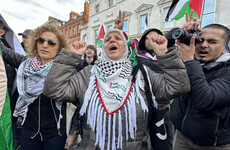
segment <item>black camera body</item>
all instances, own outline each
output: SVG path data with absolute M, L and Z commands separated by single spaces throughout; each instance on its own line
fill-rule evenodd
M 199 34 L 199 31 L 198 30 L 194 30 L 190 33 L 186 31 L 179 28 L 175 30 L 172 34 L 172 38 L 179 41 L 180 42 L 185 44 L 189 46 L 190 44 L 190 40 L 192 36 L 195 36 L 195 45 L 198 43 L 202 42 L 202 38 Z
M 195 36 L 195 46 L 198 43 L 202 42 L 202 38 L 199 33 L 198 29 L 195 29 L 190 33 L 180 28 L 174 28 L 172 29 L 163 35 L 167 38 L 168 42 L 168 47 L 172 47 L 175 43 L 175 40 L 179 40 L 178 41 L 187 45 L 190 45 L 190 40 L 192 36 Z

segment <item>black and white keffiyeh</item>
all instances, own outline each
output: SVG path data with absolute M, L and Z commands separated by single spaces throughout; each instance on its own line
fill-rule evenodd
M 24 118 L 22 124 L 23 124 L 26 118 L 28 110 L 28 106 L 35 101 L 38 97 L 43 91 L 44 84 L 45 78 L 48 73 L 50 70 L 53 63 L 52 61 L 47 64 L 43 65 L 41 65 L 41 61 L 34 57 L 35 58 L 30 58 L 26 60 L 19 66 L 17 74 L 17 88 L 19 95 L 15 108 L 13 115 L 14 116 L 16 117 L 21 116 Z M 61 107 L 60 107 L 62 103 L 58 102 L 56 102 L 56 106 L 59 111 Z

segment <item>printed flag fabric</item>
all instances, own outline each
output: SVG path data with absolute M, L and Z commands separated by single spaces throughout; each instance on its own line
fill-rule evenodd
M 103 24 L 100 29 L 99 34 L 97 38 L 97 45 L 102 48 L 103 39 L 105 34 Z
M 0 60 L 0 150 L 14 150 L 13 145 L 12 127 L 11 117 L 11 113 L 10 100 L 9 95 L 7 91 L 7 82 L 5 72 L 5 68 L 2 59 L 1 55 L 0 56 L 1 57 Z M 0 51 L 0 55 L 1 54 L 1 50 Z
M 1 142 L 0 146 L 0 150 L 14 150 L 13 145 L 12 127 L 11 117 L 11 113 L 10 102 L 8 91 L 7 93 L 5 101 L 5 104 L 4 102 L 2 113 L 0 117 L 0 144 Z
M 185 14 L 186 10 L 188 13 L 189 16 L 190 14 L 192 9 L 194 10 L 193 12 L 193 16 L 197 18 L 201 18 L 203 4 L 203 0 L 173 0 L 173 1 L 170 7 L 166 17 L 165 20 L 165 21 L 172 20 L 178 20 L 182 18 Z
M 16 52 L 25 56 L 26 54 L 17 37 L 14 32 L 8 25 L 2 15 L 0 13 L 0 21 L 4 24 L 4 28 L 6 32 L 5 33 L 3 36 L 3 40 L 4 38 L 6 42 L 10 48 L 16 51 Z

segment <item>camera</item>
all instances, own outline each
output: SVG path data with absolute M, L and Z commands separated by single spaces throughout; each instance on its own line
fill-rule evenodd
M 168 32 L 165 34 L 166 39 L 167 37 L 168 43 L 168 47 L 172 47 L 175 43 L 175 40 L 179 40 L 178 41 L 185 44 L 189 46 L 190 44 L 190 40 L 192 36 L 195 36 L 195 46 L 198 43 L 202 42 L 202 38 L 199 33 L 198 29 L 193 29 L 191 33 L 188 32 L 180 28 L 175 28 L 173 29 L 172 29 Z

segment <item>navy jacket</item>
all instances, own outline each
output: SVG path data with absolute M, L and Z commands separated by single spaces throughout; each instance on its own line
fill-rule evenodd
M 210 146 L 230 144 L 230 53 L 226 53 L 219 57 L 216 62 L 211 62 L 202 66 L 201 67 L 200 62 L 195 60 L 191 61 L 185 62 L 191 85 L 191 91 L 184 95 L 175 99 L 171 106 L 171 119 L 175 127 L 196 144 L 206 146 Z

